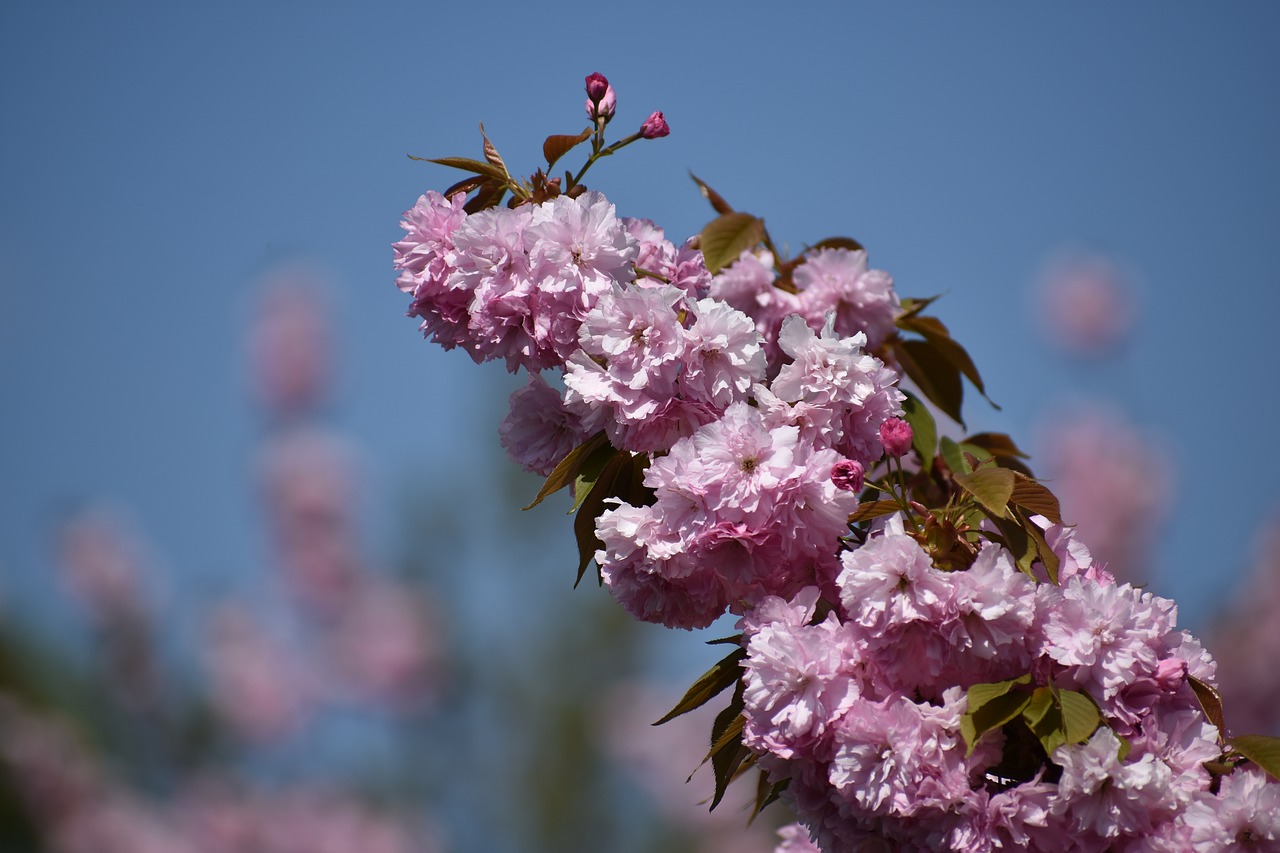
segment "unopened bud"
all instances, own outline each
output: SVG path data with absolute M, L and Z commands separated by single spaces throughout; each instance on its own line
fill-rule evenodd
M 650 139 L 664 137 L 669 135 L 670 129 L 661 111 L 656 111 L 645 120 L 640 129 L 640 133 L 643 138 Z
M 614 116 L 616 108 L 616 95 L 614 89 L 603 75 L 596 72 L 586 77 L 586 91 L 588 96 L 585 106 L 588 116 L 593 123 L 602 117 L 606 122 Z
M 843 491 L 858 492 L 864 487 L 864 467 L 855 460 L 844 459 L 834 465 L 831 471 L 831 479 L 835 486 Z
M 908 453 L 912 447 L 913 433 L 911 426 L 900 418 L 889 418 L 880 425 L 880 438 L 886 452 L 893 457 L 901 457 Z
M 603 98 L 610 87 L 606 77 L 598 72 L 596 72 L 586 77 L 586 90 L 589 98 L 593 101 L 598 102 Z

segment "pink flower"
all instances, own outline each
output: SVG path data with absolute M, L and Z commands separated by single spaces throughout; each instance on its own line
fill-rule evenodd
M 1187 808 L 1184 821 L 1191 829 L 1191 839 L 1195 853 L 1218 851 L 1241 853 L 1280 848 L 1280 785 L 1270 781 L 1260 772 L 1241 769 L 1222 779 L 1219 792 L 1216 797 L 1206 792 Z
M 499 426 L 500 442 L 512 459 L 528 471 L 546 477 L 564 457 L 588 436 L 579 419 L 565 408 L 560 395 L 538 374 L 531 374 L 528 385 L 511 393 L 508 413 Z
M 857 660 L 852 646 L 844 641 L 835 614 L 831 614 L 819 625 L 790 625 L 784 622 L 762 626 L 748 642 L 748 659 L 744 662 L 745 742 L 749 747 L 790 759 L 797 751 L 810 749 L 823 734 L 828 726 L 845 713 L 862 692 L 855 676 Z
M 887 454 L 893 457 L 901 457 L 907 454 L 911 449 L 913 437 L 913 431 L 909 424 L 899 418 L 891 418 L 882 422 L 879 429 L 881 441 Z
M 684 368 L 679 381 L 681 389 L 686 395 L 705 402 L 722 411 L 735 401 L 744 400 L 753 384 L 764 378 L 766 362 L 759 335 L 749 317 L 717 300 L 703 299 L 691 305 L 694 321 L 686 336 L 687 344 L 683 359 Z
M 1138 677 L 1156 675 L 1163 638 L 1174 628 L 1176 609 L 1172 602 L 1126 585 L 1102 585 L 1074 577 L 1061 588 L 1042 583 L 1037 589 L 1045 655 L 1068 668 L 1067 676 L 1078 686 L 1090 691 L 1098 700 L 1109 700 Z
M 912 817 L 957 806 L 971 796 L 968 766 L 960 730 L 960 718 L 966 703 L 963 693 L 955 689 L 943 706 L 920 705 L 901 695 L 893 695 L 881 702 L 857 701 L 835 727 L 836 749 L 829 771 L 830 782 L 854 812 L 870 816 Z
M 1176 810 L 1176 800 L 1171 789 L 1172 775 L 1168 765 L 1149 754 L 1122 763 L 1118 757 L 1119 741 L 1110 729 L 1103 725 L 1085 745 L 1061 747 L 1054 752 L 1054 761 L 1063 768 L 1052 809 L 1056 815 L 1064 817 L 1072 830 L 1086 838 L 1109 839 L 1146 834 Z
M 866 252 L 843 249 L 823 249 L 804 256 L 806 261 L 796 268 L 792 279 L 798 289 L 800 312 L 812 328 L 821 328 L 828 315 L 834 314 L 835 328 L 843 337 L 863 332 L 870 348 L 878 347 L 894 328 L 894 319 L 899 303 L 891 277 L 884 271 L 867 269 Z
M 841 555 L 843 570 L 837 579 L 843 605 L 851 621 L 876 633 L 910 622 L 941 623 L 953 607 L 954 585 L 948 576 L 934 568 L 928 555 L 914 539 L 891 527 L 883 535 L 872 537 L 864 546 Z
M 670 132 L 669 127 L 661 111 L 656 111 L 649 116 L 642 124 L 640 130 L 640 134 L 643 138 L 650 139 L 658 138 L 667 136 Z
M 467 308 L 471 293 L 448 285 L 454 262 L 452 235 L 467 216 L 463 208 L 466 198 L 461 192 L 448 199 L 433 191 L 421 196 L 413 208 L 405 213 L 400 225 L 407 233 L 406 239 L 394 244 L 395 267 L 401 271 L 396 286 L 413 297 L 408 315 L 422 318 L 420 330 L 447 350 L 467 341 Z
M 797 314 L 785 319 L 778 336 L 778 346 L 794 360 L 782 368 L 772 383 L 771 391 L 780 401 L 808 406 L 807 420 L 817 434 L 806 432 L 805 441 L 834 449 L 842 455 L 869 465 L 881 456 L 880 426 L 886 419 L 901 414 L 902 394 L 895 386 L 899 376 L 879 360 L 863 352 L 866 337 L 860 333 L 847 338 L 837 337 L 830 319 L 818 335 Z M 775 409 L 771 417 L 780 413 Z

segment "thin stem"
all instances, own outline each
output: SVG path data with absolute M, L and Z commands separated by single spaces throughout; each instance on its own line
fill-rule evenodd
M 602 126 L 596 138 L 593 142 L 593 152 L 584 164 L 580 171 L 572 179 L 569 185 L 565 188 L 566 192 L 579 184 L 581 180 L 590 167 L 599 159 L 613 154 L 622 148 L 641 138 L 642 134 L 638 132 L 622 139 L 604 148 L 598 148 L 600 137 L 604 131 Z

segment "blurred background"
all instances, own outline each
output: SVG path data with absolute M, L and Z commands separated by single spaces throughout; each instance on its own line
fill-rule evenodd
M 1219 658 L 1232 728 L 1280 735 L 1280 684 L 1270 651 L 1280 646 L 1280 496 L 1275 449 L 1280 209 L 1280 7 L 1262 2 L 1078 4 L 1069 9 L 1019 4 L 736 4 L 732 12 L 682 2 L 635 5 L 405 3 L 13 3 L 0 8 L 0 851 L 695 851 L 771 849 L 769 812 L 744 836 L 746 789 L 706 816 L 707 770 L 693 777 L 709 720 L 649 727 L 722 652 L 699 642 L 733 632 L 731 621 L 694 637 L 632 622 L 592 583 L 572 590 L 576 557 L 569 520 L 553 502 L 520 514 L 539 484 L 503 457 L 496 430 L 518 378 L 422 342 L 390 265 L 400 212 L 461 176 L 405 156 L 480 155 L 480 120 L 514 172 L 537 168 L 544 136 L 584 128 L 582 78 L 600 70 L 618 91 L 617 135 L 662 109 L 673 133 L 600 163 L 591 180 L 627 215 L 653 218 L 679 243 L 712 216 L 687 174 L 692 170 L 795 250 L 830 235 L 856 236 L 907 297 L 943 294 L 935 310 L 972 354 L 1000 411 L 972 395 L 967 429 L 1009 432 L 1032 456 L 1097 556 L 1122 576 L 1179 601 L 1181 619 Z

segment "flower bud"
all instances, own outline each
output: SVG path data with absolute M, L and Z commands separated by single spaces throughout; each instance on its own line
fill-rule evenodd
M 908 453 L 912 447 L 913 433 L 911 426 L 900 418 L 889 418 L 880 425 L 880 438 L 886 452 L 893 457 L 901 457 Z
M 667 136 L 670 131 L 669 127 L 661 111 L 656 111 L 645 120 L 640 129 L 640 133 L 643 138 L 650 139 L 658 138 Z
M 843 491 L 858 492 L 864 487 L 864 467 L 855 460 L 843 459 L 832 467 L 830 476 L 835 486 Z
M 597 72 L 590 74 L 586 79 L 586 89 L 589 99 L 598 103 L 604 97 L 610 86 L 606 78 L 601 74 Z
M 589 119 L 593 122 L 603 118 L 606 122 L 613 117 L 616 107 L 616 95 L 613 88 L 602 74 L 596 72 L 586 78 L 586 91 L 588 96 L 585 106 Z

